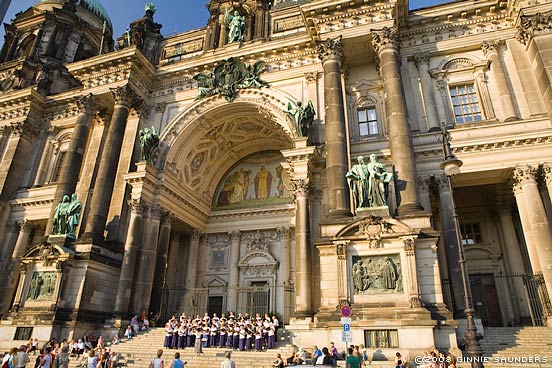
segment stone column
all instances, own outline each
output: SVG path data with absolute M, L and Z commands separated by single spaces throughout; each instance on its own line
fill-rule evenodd
M 143 220 L 144 202 L 139 199 L 129 200 L 130 216 L 127 234 L 124 249 L 124 256 L 117 290 L 115 306 L 115 313 L 122 315 L 126 315 L 129 311 L 129 307 L 136 263 L 138 247 L 142 240 L 143 230 Z
M 238 264 L 240 257 L 240 243 L 241 235 L 239 230 L 229 232 L 229 234 L 231 241 L 229 252 L 228 283 L 228 290 L 227 301 L 226 306 L 228 311 L 237 311 L 238 305 L 239 272 Z
M 396 186 L 400 196 L 400 202 L 396 212 L 400 216 L 415 214 L 424 210 L 419 203 L 417 189 L 417 178 L 413 146 L 407 115 L 406 102 L 400 73 L 398 29 L 385 27 L 381 30 L 372 32 L 372 44 L 379 60 L 380 72 L 383 83 L 385 111 L 391 155 L 397 174 Z
M 522 226 L 523 234 L 525 241 L 527 249 L 532 270 L 533 273 L 541 272 L 541 268 L 538 259 L 537 246 L 533 237 L 533 234 L 531 230 L 531 225 L 529 221 L 529 215 L 526 203 L 525 196 L 521 186 L 514 182 L 512 188 L 515 197 L 520 219 Z
M 189 249 L 187 266 L 186 289 L 190 290 L 196 288 L 197 274 L 198 264 L 199 246 L 201 235 L 200 231 L 198 229 L 194 229 L 191 235 Z
M 3 239 L 2 247 L 0 251 L 1 253 L 1 258 L 3 265 L 1 266 L 6 267 L 9 258 L 10 258 L 13 252 L 20 228 L 20 223 L 15 221 L 10 221 L 6 224 L 6 228 Z
M 452 300 L 453 298 L 454 308 L 453 312 L 455 317 L 462 316 L 465 307 L 464 302 L 464 295 L 462 279 L 460 276 L 459 256 L 458 251 L 455 222 L 452 216 L 453 210 L 453 193 L 448 183 L 448 179 L 444 174 L 435 178 L 439 186 L 439 209 L 442 227 L 443 243 L 445 250 Z
M 54 129 L 49 129 L 45 142 L 41 158 L 36 173 L 34 182 L 33 187 L 38 187 L 43 186 L 46 182 L 46 176 L 50 162 L 53 152 Z
M 106 223 L 119 160 L 127 119 L 129 114 L 129 110 L 135 99 L 135 94 L 128 85 L 111 90 L 115 103 L 114 109 L 105 140 L 103 150 L 99 164 L 98 171 L 94 187 L 94 191 L 86 224 L 84 236 L 86 240 L 99 239 L 103 239 L 104 230 Z
M 482 50 L 487 59 L 491 62 L 490 68 L 492 73 L 497 90 L 502 112 L 503 121 L 512 121 L 517 120 L 516 114 L 509 88 L 503 63 L 498 53 L 499 45 L 497 41 L 484 41 L 482 45 Z
M 552 200 L 552 163 L 544 163 L 542 166 L 543 177 L 544 183 L 547 189 L 549 195 Z
M 309 179 L 293 179 L 291 182 L 292 189 L 296 202 L 296 217 L 295 232 L 296 242 L 295 265 L 295 308 L 296 316 L 301 317 L 305 317 L 311 315 L 311 282 L 308 234 L 308 199 Z
M 150 308 L 154 312 L 159 312 L 161 306 L 163 295 L 163 289 L 165 285 L 166 277 L 166 273 L 168 265 L 168 256 L 171 234 L 171 227 L 173 216 L 170 212 L 162 212 L 161 221 L 161 228 L 159 236 L 159 242 L 157 252 L 156 262 L 154 271 L 155 275 L 153 282 L 152 294 Z
M 33 228 L 32 224 L 26 220 L 21 223 L 19 234 L 17 238 L 13 252 L 11 256 L 11 261 L 9 265 L 7 265 L 5 270 L 8 274 L 7 280 L 3 283 L 1 295 L 2 295 L 2 305 L 0 309 L 1 313 L 6 313 L 10 307 L 16 290 L 20 274 L 20 265 L 19 263 L 27 248 Z
M 429 131 L 441 131 L 440 124 L 434 92 L 435 89 L 429 71 L 429 65 L 430 55 L 426 51 L 425 53 L 419 53 L 414 55 L 414 59 L 420 78 L 425 111 Z
M 135 311 L 149 311 L 156 261 L 156 254 L 158 246 L 160 224 L 161 214 L 161 209 L 159 205 L 155 204 L 149 208 L 149 217 L 146 222 L 145 227 L 145 232 L 143 240 L 134 285 L 133 305 Z
M 96 104 L 93 95 L 89 95 L 75 98 L 79 110 L 79 114 L 73 131 L 70 143 L 65 155 L 57 182 L 56 190 L 46 229 L 45 235 L 51 234 L 53 223 L 53 219 L 56 207 L 65 195 L 71 196 L 75 192 L 81 169 L 84 154 L 90 130 L 91 119 L 95 112 Z
M 291 238 L 292 232 L 290 228 L 278 228 L 277 231 L 280 241 L 279 249 L 280 249 L 278 260 L 279 260 L 279 265 L 277 277 L 278 284 L 277 285 L 277 295 L 276 299 L 278 303 L 277 306 L 277 310 L 286 321 L 289 317 L 286 313 L 286 288 L 290 286 L 290 280 L 291 256 L 290 252 L 291 246 Z
M 536 178 L 537 168 L 527 165 L 515 167 L 513 179 L 516 186 L 520 186 L 523 194 L 527 210 L 521 220 L 525 233 L 526 224 L 530 224 L 531 232 L 536 245 L 535 249 L 537 254 L 530 253 L 531 263 L 540 263 L 541 271 L 543 275 L 549 295 L 552 295 L 552 234 L 550 230 L 550 226 L 539 191 Z M 521 217 L 522 211 L 519 212 Z M 535 255 L 538 258 L 534 259 Z
M 330 39 L 318 43 L 318 54 L 324 68 L 324 93 L 326 140 L 327 153 L 326 158 L 326 167 L 328 202 L 328 218 L 332 219 L 352 216 L 350 205 L 350 198 L 345 176 L 348 169 L 346 124 L 345 117 L 341 68 L 342 64 L 343 42 L 339 38 L 334 40 Z

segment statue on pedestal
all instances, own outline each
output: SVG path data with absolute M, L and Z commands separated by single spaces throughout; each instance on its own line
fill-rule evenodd
M 236 10 L 233 15 L 228 12 L 228 9 L 226 9 L 226 15 L 228 31 L 228 43 L 236 42 L 243 42 L 244 40 L 245 30 L 246 26 L 245 22 L 244 17 L 240 15 L 238 11 Z
M 314 119 L 315 113 L 314 107 L 312 101 L 309 100 L 305 107 L 301 101 L 297 101 L 296 106 L 292 106 L 291 102 L 288 103 L 287 108 L 285 112 L 291 117 L 295 124 L 296 130 L 299 136 L 303 137 L 307 137 L 309 129 Z
M 389 184 L 393 177 L 392 173 L 386 172 L 384 164 L 378 162 L 376 154 L 370 154 L 370 161 L 367 165 L 363 156 L 357 158 L 358 164 L 355 164 L 346 174 L 347 181 L 354 198 L 355 209 L 366 208 L 382 207 L 387 206 L 387 199 L 389 192 Z
M 68 211 L 70 204 L 70 198 L 68 195 L 64 195 L 61 202 L 57 205 L 54 214 L 52 234 L 67 234 L 67 223 Z
M 75 231 L 79 223 L 80 217 L 82 210 L 82 203 L 78 200 L 76 192 L 70 198 L 69 195 L 65 195 L 60 203 L 56 206 L 53 224 L 52 235 L 65 235 L 69 238 L 74 240 L 76 237 Z
M 154 127 L 150 128 L 147 127 L 139 131 L 139 137 L 141 149 L 141 153 L 142 159 L 151 163 L 153 158 L 153 153 L 155 149 L 159 146 L 159 137 Z
M 370 204 L 368 196 L 369 190 L 369 180 L 370 174 L 367 163 L 366 164 L 363 156 L 358 156 L 357 161 L 358 163 L 353 166 L 346 174 L 347 181 L 350 189 L 353 195 L 354 201 L 354 205 L 356 209 L 370 207 Z

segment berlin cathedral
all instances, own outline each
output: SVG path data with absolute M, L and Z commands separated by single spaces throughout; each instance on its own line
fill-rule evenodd
M 162 319 L 184 312 L 190 314 L 237 312 L 276 314 L 298 347 L 343 340 L 341 310 L 350 308 L 350 339 L 385 352 L 420 352 L 432 346 L 448 351 L 464 346 L 471 333 L 512 326 L 547 326 L 552 292 L 552 6 L 551 0 L 461 0 L 411 11 L 407 0 L 205 0 L 210 15 L 201 29 L 165 36 L 154 3 L 145 4 L 144 16 L 130 23 L 125 34 L 114 34 L 110 17 L 98 0 L 39 0 L 5 23 L 5 37 L 0 56 L 0 338 L 11 340 L 65 338 L 103 330 L 118 331 L 136 312 L 159 313 Z

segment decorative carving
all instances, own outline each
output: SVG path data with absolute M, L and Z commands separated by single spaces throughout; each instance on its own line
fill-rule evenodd
M 300 197 L 306 197 L 308 194 L 310 182 L 308 178 L 302 179 L 304 178 L 301 178 L 297 179 L 292 179 L 290 183 L 292 193 L 295 198 Z
M 23 220 L 20 225 L 20 228 L 22 232 L 30 233 L 33 229 L 34 227 L 31 221 L 27 220 Z
M 380 30 L 371 30 L 372 36 L 372 46 L 377 56 L 385 49 L 390 48 L 394 49 L 398 51 L 400 42 L 398 28 L 396 27 L 384 27 Z
M 488 58 L 490 53 L 496 53 L 498 50 L 498 41 L 496 40 L 492 40 L 488 41 L 484 41 L 482 44 L 481 48 L 483 52 L 484 56 Z
M 230 237 L 232 242 L 239 242 L 241 237 L 241 232 L 238 230 L 233 230 L 229 232 L 228 233 Z
M 201 237 L 202 233 L 199 229 L 194 229 L 191 234 L 191 240 L 195 242 L 199 241 Z
M 139 215 L 143 215 L 143 212 L 146 206 L 145 207 L 145 202 L 141 199 L 132 199 L 127 202 L 130 209 L 131 213 Z
M 164 210 L 162 210 L 161 213 L 161 220 L 162 226 L 170 227 L 172 224 L 172 222 L 175 218 L 174 213 L 173 215 L 170 211 Z
M 317 52 L 319 58 L 323 63 L 331 59 L 342 61 L 344 44 L 343 46 L 342 36 L 335 39 L 331 39 L 329 38 L 323 41 L 317 41 Z
M 366 257 L 352 256 L 352 275 L 354 294 L 360 294 L 393 293 L 399 293 L 403 292 L 402 274 L 399 259 L 399 254 L 393 255 Z
M 349 243 L 349 241 L 337 241 L 339 242 L 335 242 L 336 248 L 336 252 L 338 260 L 346 260 L 347 251 L 347 247 Z
M 405 252 L 407 256 L 414 256 L 415 254 L 415 238 L 413 237 L 405 237 L 407 238 L 403 238 L 404 248 Z
M 543 177 L 545 185 L 549 186 L 552 185 L 552 164 L 546 163 L 542 165 Z
M 268 83 L 260 79 L 260 74 L 266 69 L 266 63 L 260 60 L 253 65 L 246 64 L 231 57 L 223 61 L 221 65 L 215 67 L 214 71 L 208 74 L 197 74 L 192 78 L 198 82 L 199 93 L 196 99 L 216 95 L 220 95 L 225 97 L 227 101 L 233 101 L 237 96 L 239 90 L 243 89 L 269 87 Z
M 318 78 L 318 72 L 308 72 L 304 74 L 304 77 L 307 84 L 313 84 L 317 82 Z
M 520 24 L 517 28 L 518 31 L 515 36 L 516 39 L 523 44 L 526 45 L 533 36 L 544 33 L 552 29 L 552 11 L 544 13 L 539 12 L 533 15 L 522 15 Z
M 417 68 L 419 68 L 421 64 L 426 64 L 424 65 L 429 66 L 430 54 L 427 52 L 419 52 L 421 53 L 416 53 L 414 56 L 414 61 L 416 65 Z
M 84 96 L 80 96 L 74 97 L 74 100 L 77 106 L 77 107 L 79 114 L 90 114 L 94 113 L 95 109 L 97 108 L 97 104 L 94 96 L 91 92 L 90 94 Z
M 409 302 L 410 300 L 410 308 L 421 308 L 423 305 L 422 301 L 419 296 L 411 296 Z
M 58 276 L 56 272 L 34 272 L 31 279 L 29 290 L 27 296 L 27 300 L 37 301 L 44 300 L 48 300 L 53 297 L 56 286 L 56 282 Z
M 370 215 L 360 222 L 358 234 L 365 236 L 367 240 L 380 240 L 382 234 L 391 232 L 387 222 L 381 217 Z
M 158 204 L 154 204 L 150 207 L 149 212 L 149 218 L 153 220 L 160 220 L 162 215 L 162 209 L 160 205 Z
M 315 113 L 314 107 L 312 102 L 310 99 L 305 106 L 301 101 L 297 101 L 295 108 L 290 101 L 285 110 L 284 110 L 293 121 L 295 124 L 297 135 L 300 137 L 307 137 L 309 131 L 314 119 Z
M 514 169 L 512 179 L 514 192 L 518 192 L 522 190 L 523 185 L 526 183 L 537 183 L 536 177 L 537 179 L 538 170 L 535 166 L 525 165 L 523 166 L 519 166 Z
M 15 233 L 20 231 L 20 222 L 16 221 L 9 221 L 6 225 L 6 231 L 8 232 Z
M 30 141 L 39 133 L 39 129 L 35 125 L 31 123 L 27 120 L 10 124 L 11 132 L 14 137 L 20 137 L 26 139 Z
M 256 232 L 248 234 L 247 239 L 248 240 L 247 245 L 247 250 L 248 252 L 257 251 L 268 251 L 268 242 L 264 234 L 259 231 L 256 231 Z

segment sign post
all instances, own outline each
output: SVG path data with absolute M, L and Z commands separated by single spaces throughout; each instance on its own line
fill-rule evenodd
M 346 346 L 348 342 L 352 342 L 352 332 L 350 328 L 350 325 L 352 321 L 351 314 L 352 316 L 352 311 L 350 307 L 347 305 L 345 305 L 341 307 L 341 323 L 343 326 L 342 337 L 342 341 L 346 343 Z

